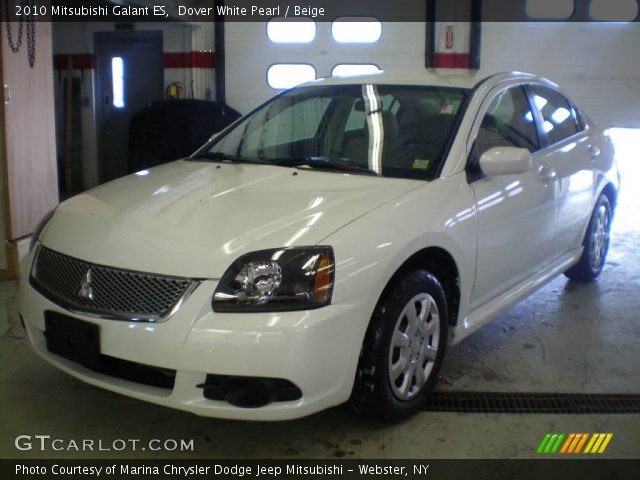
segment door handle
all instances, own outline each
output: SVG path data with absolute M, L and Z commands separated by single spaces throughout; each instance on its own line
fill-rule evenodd
M 552 180 L 556 178 L 557 174 L 556 170 L 548 166 L 544 165 L 540 165 L 537 169 L 537 176 L 540 181 L 548 181 Z
M 599 148 L 595 146 L 589 146 L 588 149 L 591 159 L 595 161 L 601 153 Z
M 10 103 L 11 99 L 11 91 L 10 87 L 6 84 L 3 85 L 4 93 L 4 104 L 7 105 Z

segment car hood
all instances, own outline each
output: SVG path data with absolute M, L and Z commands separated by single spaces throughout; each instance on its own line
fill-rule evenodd
M 419 181 L 249 164 L 227 164 L 181 160 L 119 179 L 72 198 L 61 204 L 41 236 L 44 245 L 59 252 L 94 263 L 141 271 L 197 278 L 220 278 L 230 263 L 244 253 L 263 249 L 317 244 L 341 227 L 385 203 L 423 184 Z

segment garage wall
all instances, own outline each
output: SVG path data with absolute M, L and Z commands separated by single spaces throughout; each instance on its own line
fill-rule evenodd
M 66 56 L 73 56 L 80 68 L 74 68 L 74 76 L 82 80 L 81 93 L 83 104 L 81 111 L 82 125 L 83 185 L 85 189 L 98 184 L 97 140 L 95 108 L 94 73 L 95 63 L 93 41 L 93 33 L 103 31 L 114 31 L 114 23 L 86 22 L 53 23 L 53 52 L 58 66 L 54 79 L 56 106 L 56 127 L 59 146 L 63 146 L 64 124 L 64 106 L 63 102 L 66 73 Z M 135 25 L 136 30 L 161 30 L 163 34 L 163 48 L 165 55 L 164 85 L 179 81 L 182 87 L 181 98 L 213 99 L 214 94 L 214 79 L 213 68 L 183 68 L 175 64 L 176 57 L 170 55 L 191 52 L 213 52 L 214 23 L 192 23 L 188 24 L 176 22 L 174 23 L 140 23 Z
M 41 218 L 57 204 L 58 192 L 55 156 L 56 147 L 54 135 L 53 115 L 51 37 L 51 24 L 44 22 L 35 29 L 36 56 L 34 65 L 30 66 L 27 60 L 27 49 L 23 46 L 18 53 L 13 53 L 4 37 L 1 42 L 3 51 L 2 60 L 2 82 L 5 86 L 2 97 L 3 106 L 0 110 L 0 125 L 3 130 L 6 159 L 3 163 L 5 186 L 5 227 L 9 241 L 14 241 L 30 234 Z M 17 29 L 17 22 L 11 22 L 11 29 Z
M 595 120 L 601 123 L 629 127 L 640 127 L 640 23 L 487 23 L 483 25 L 482 46 L 482 71 L 487 73 L 511 69 L 531 72 L 548 77 L 557 83 Z
M 266 81 L 266 73 L 269 66 L 275 63 L 308 63 L 314 65 L 318 77 L 328 76 L 335 65 L 343 63 L 372 63 L 388 71 L 395 70 L 410 73 L 424 71 L 424 49 L 426 30 L 425 23 L 384 23 L 380 40 L 374 44 L 337 44 L 331 36 L 331 24 L 327 22 L 317 24 L 317 31 L 315 40 L 309 44 L 274 44 L 266 37 L 266 23 L 250 23 L 232 22 L 225 25 L 226 77 L 227 103 L 243 114 L 278 91 L 269 87 Z
M 640 127 L 640 66 L 640 23 L 482 23 L 481 65 L 480 77 L 496 72 L 518 70 L 544 75 L 555 81 L 598 122 L 619 126 Z M 409 23 L 391 23 L 383 23 L 383 34 L 379 42 L 369 45 L 351 45 L 337 44 L 331 37 L 331 23 L 317 23 L 317 37 L 312 43 L 304 45 L 274 44 L 267 39 L 265 23 L 230 23 L 225 26 L 226 38 L 226 62 L 227 102 L 243 114 L 277 92 L 266 84 L 266 70 L 272 63 L 309 63 L 315 66 L 318 77 L 329 75 L 333 66 L 339 63 L 375 63 L 386 71 L 409 73 L 424 71 L 425 24 L 421 22 Z

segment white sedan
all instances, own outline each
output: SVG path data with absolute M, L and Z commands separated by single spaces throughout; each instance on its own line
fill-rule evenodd
M 425 75 L 415 78 L 382 75 L 318 80 L 282 93 L 234 123 L 189 158 L 131 175 L 67 200 L 41 222 L 21 269 L 19 311 L 35 351 L 56 367 L 91 384 L 146 401 L 207 416 L 257 420 L 279 420 L 300 417 L 349 401 L 358 411 L 394 421 L 420 409 L 435 384 L 447 344 L 458 342 L 560 273 L 576 281 L 593 281 L 604 268 L 619 182 L 611 139 L 550 81 L 522 73 L 497 74 L 478 82 L 471 76 Z

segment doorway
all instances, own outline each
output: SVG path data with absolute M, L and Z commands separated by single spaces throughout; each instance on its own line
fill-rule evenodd
M 129 131 L 131 118 L 148 104 L 163 99 L 164 83 L 163 40 L 161 31 L 116 31 L 114 32 L 94 32 L 94 44 L 96 59 L 96 108 L 98 135 L 98 182 L 103 183 L 120 177 L 129 173 L 128 162 Z

